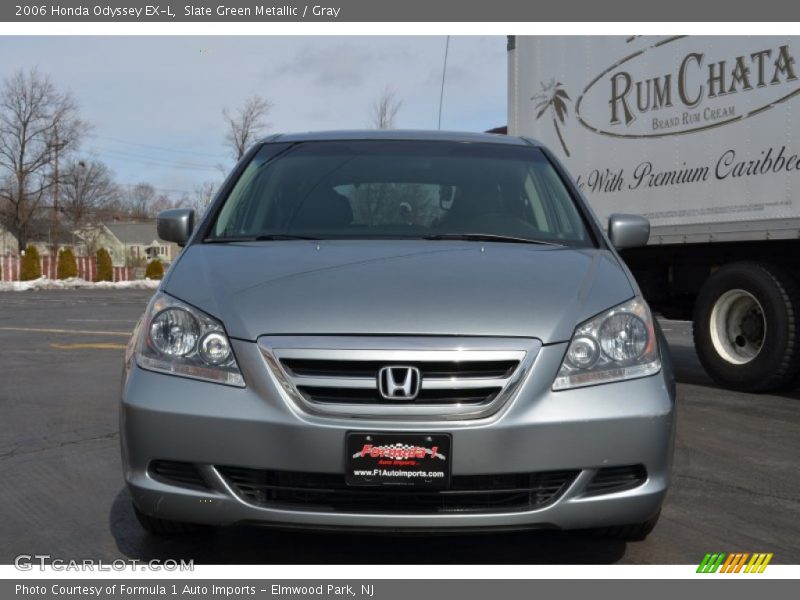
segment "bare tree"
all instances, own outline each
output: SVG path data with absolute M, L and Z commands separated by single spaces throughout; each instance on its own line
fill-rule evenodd
M 29 240 L 31 224 L 38 210 L 58 179 L 51 167 L 59 152 L 63 155 L 76 147 L 86 126 L 77 118 L 77 107 L 70 94 L 59 92 L 48 77 L 33 69 L 29 71 L 18 71 L 4 81 L 0 94 L 0 217 L 7 228 L 17 237 L 20 251 L 24 249 Z
M 219 184 L 209 181 L 205 181 L 195 186 L 191 206 L 196 211 L 198 218 L 202 215 L 211 203 L 219 187 Z
M 154 187 L 148 183 L 140 183 L 129 189 L 126 195 L 126 203 L 128 210 L 129 216 L 135 219 L 147 219 L 153 214 L 153 210 L 156 200 L 156 191 Z
M 198 220 L 203 216 L 213 200 L 219 185 L 219 184 L 209 181 L 205 181 L 195 186 L 192 192 L 183 192 L 180 197 L 174 203 L 174 207 L 187 208 L 194 210 L 196 214 L 195 219 Z
M 148 213 L 151 216 L 155 217 L 159 212 L 181 206 L 181 202 L 173 200 L 169 195 L 162 193 L 157 196 L 154 201 L 150 204 Z
M 115 211 L 119 193 L 118 189 L 113 180 L 113 173 L 103 162 L 95 160 L 72 160 L 65 166 L 61 180 L 61 190 L 60 207 L 72 228 L 78 228 L 87 225 L 90 221 L 102 219 L 106 215 Z
M 386 86 L 378 97 L 373 103 L 371 109 L 371 126 L 376 129 L 393 129 L 396 116 L 403 102 L 397 99 L 394 91 L 390 86 Z
M 225 107 L 222 112 L 228 128 L 226 136 L 226 142 L 230 147 L 236 160 L 240 159 L 246 151 L 263 133 L 268 126 L 265 119 L 273 107 L 271 102 L 259 96 L 255 95 L 248 99 L 233 113 Z

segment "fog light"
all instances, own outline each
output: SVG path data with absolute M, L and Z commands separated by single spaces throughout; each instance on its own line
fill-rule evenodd
M 204 361 L 211 365 L 219 365 L 224 363 L 230 358 L 231 350 L 229 343 L 225 335 L 217 332 L 210 332 L 201 339 L 199 346 L 199 354 Z
M 579 368 L 589 368 L 596 362 L 599 355 L 599 349 L 595 341 L 588 337 L 577 337 L 571 343 L 567 355 L 568 362 L 573 366 Z

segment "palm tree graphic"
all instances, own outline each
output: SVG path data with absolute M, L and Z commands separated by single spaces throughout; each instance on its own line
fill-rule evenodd
M 571 156 L 564 141 L 559 125 L 559 121 L 563 126 L 567 112 L 567 105 L 566 101 L 571 101 L 561 82 L 556 82 L 554 78 L 548 84 L 540 81 L 541 91 L 530 99 L 537 102 L 536 107 L 539 111 L 536 116 L 537 120 L 543 116 L 548 109 L 552 112 L 553 122 L 558 138 L 567 157 Z

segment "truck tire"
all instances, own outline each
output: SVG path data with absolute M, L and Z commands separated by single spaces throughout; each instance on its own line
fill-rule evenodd
M 725 387 L 745 392 L 765 392 L 786 386 L 794 377 L 800 367 L 800 293 L 794 279 L 782 269 L 773 265 L 751 262 L 728 264 L 712 274 L 702 288 L 696 300 L 693 317 L 694 343 L 700 361 L 708 374 L 719 384 Z

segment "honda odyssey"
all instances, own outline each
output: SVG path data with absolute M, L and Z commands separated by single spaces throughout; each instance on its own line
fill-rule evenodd
M 615 249 L 646 244 L 650 224 L 639 216 L 614 214 L 603 229 L 568 174 L 548 150 L 530 139 L 483 134 L 401 131 L 346 132 L 271 136 L 255 146 L 240 161 L 198 223 L 190 209 L 172 209 L 158 216 L 159 237 L 184 246 L 138 323 L 126 353 L 121 406 L 121 439 L 124 474 L 140 523 L 154 534 L 180 533 L 201 524 L 221 526 L 243 523 L 289 528 L 444 532 L 548 528 L 593 529 L 619 538 L 642 539 L 654 526 L 669 483 L 674 431 L 675 390 L 665 341 L 637 286 Z

